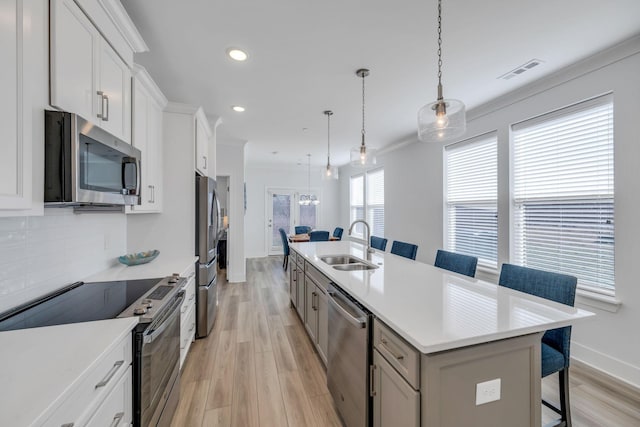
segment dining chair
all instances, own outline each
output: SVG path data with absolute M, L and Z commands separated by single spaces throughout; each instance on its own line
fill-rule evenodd
M 343 233 L 343 228 L 339 227 L 334 228 L 333 237 L 337 238 L 337 240 L 341 240 Z
M 545 271 L 509 264 L 503 264 L 499 279 L 499 285 L 564 304 L 570 306 L 574 306 L 577 282 L 577 278 L 573 276 Z M 569 388 L 569 373 L 571 326 L 547 330 L 542 338 L 541 351 L 541 376 L 545 377 L 558 371 L 559 381 L 560 409 L 542 399 L 542 403 L 557 413 L 561 416 L 559 426 L 571 427 Z
M 311 231 L 311 227 L 309 226 L 295 226 L 295 234 L 307 234 Z
M 475 276 L 478 259 L 477 257 L 442 250 L 438 250 L 435 259 L 434 266 L 471 277 Z
M 385 251 L 387 243 L 387 239 L 375 236 L 371 236 L 370 239 L 370 246 L 375 249 L 382 250 L 380 251 Z
M 286 233 L 283 228 L 279 228 L 279 232 L 282 240 L 283 252 L 284 256 L 283 263 L 283 268 L 286 272 L 288 265 L 289 250 L 288 239 Z
M 391 252 L 393 254 L 405 257 L 410 259 L 415 260 L 418 248 L 417 245 L 400 241 L 393 241 Z
M 309 241 L 313 242 L 314 241 L 328 241 L 329 239 L 329 232 L 327 231 L 313 231 L 309 233 Z

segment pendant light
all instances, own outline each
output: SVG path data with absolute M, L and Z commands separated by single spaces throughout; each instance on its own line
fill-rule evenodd
M 365 78 L 370 73 L 368 69 L 360 69 L 356 71 L 356 75 L 362 78 L 362 119 L 361 142 L 360 146 L 351 150 L 350 160 L 352 166 L 361 167 L 371 166 L 376 164 L 376 150 L 366 146 L 365 141 Z
M 323 178 L 327 180 L 337 180 L 339 171 L 337 167 L 330 164 L 330 118 L 333 114 L 332 110 L 327 110 L 323 112 L 327 117 L 327 164 L 325 169 L 323 172 Z
M 299 200 L 299 204 L 303 206 L 318 205 L 319 201 L 317 197 L 311 193 L 310 188 L 311 171 L 310 160 L 311 154 L 307 154 L 308 158 L 308 193 L 300 195 Z
M 421 141 L 445 141 L 463 135 L 466 129 L 465 106 L 461 101 L 453 99 L 444 99 L 442 85 L 442 41 L 441 34 L 442 30 L 441 23 L 441 6 L 442 0 L 438 0 L 438 75 L 437 98 L 435 102 L 426 105 L 421 108 L 418 113 L 418 136 Z

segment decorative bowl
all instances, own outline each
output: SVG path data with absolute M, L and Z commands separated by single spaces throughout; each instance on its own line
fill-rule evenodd
M 158 256 L 160 252 L 157 250 L 151 250 L 132 254 L 127 254 L 119 257 L 118 260 L 119 262 L 128 266 L 132 266 L 137 265 L 148 263 L 154 260 Z

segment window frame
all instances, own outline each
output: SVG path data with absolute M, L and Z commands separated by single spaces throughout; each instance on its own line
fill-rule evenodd
M 510 150 L 509 163 L 509 219 L 510 223 L 509 232 L 509 261 L 515 263 L 522 263 L 518 254 L 519 243 L 522 239 L 518 233 L 519 216 L 524 215 L 525 205 L 531 206 L 549 204 L 557 205 L 559 210 L 561 206 L 569 206 L 580 203 L 587 204 L 595 204 L 599 203 L 605 205 L 610 201 L 613 221 L 613 238 L 615 239 L 615 203 L 616 194 L 615 185 L 615 111 L 613 94 L 609 93 L 575 103 L 516 123 L 512 123 L 509 127 L 509 146 Z M 516 193 L 516 133 L 521 130 L 551 122 L 599 107 L 610 105 L 611 110 L 610 139 L 611 158 L 610 177 L 612 184 L 612 194 L 604 195 L 597 191 L 586 195 L 582 193 L 576 196 L 562 195 L 518 197 Z M 612 245 L 612 262 L 611 285 L 593 285 L 582 282 L 579 276 L 577 288 L 587 294 L 598 295 L 611 298 L 615 297 L 616 290 L 615 259 L 615 240 Z M 575 275 L 572 271 L 565 274 Z M 587 224 L 584 220 L 579 224 Z M 532 268 L 541 268 L 533 265 Z M 550 271 L 554 269 L 546 268 Z
M 457 250 L 452 245 L 449 227 L 450 219 L 450 209 L 452 205 L 449 201 L 449 169 L 448 156 L 451 151 L 458 149 L 462 149 L 476 144 L 493 143 L 494 145 L 493 149 L 495 153 L 495 198 L 490 200 L 471 199 L 460 201 L 456 204 L 476 205 L 485 209 L 489 204 L 495 211 L 495 263 L 488 262 L 477 254 L 468 253 L 468 255 L 474 256 L 478 256 L 478 269 L 493 273 L 497 273 L 500 262 L 500 237 L 498 216 L 499 214 L 499 187 L 498 182 L 500 173 L 499 168 L 498 137 L 498 133 L 496 129 L 467 139 L 449 144 L 443 147 L 443 246 L 445 250 L 454 252 Z
M 368 199 L 368 176 L 380 172 L 384 173 L 384 167 L 380 166 L 375 168 L 353 174 L 349 179 L 349 218 L 350 224 L 357 219 L 362 219 L 368 222 L 369 213 L 371 209 L 378 207 L 382 207 L 383 211 L 383 225 L 384 223 L 384 202 L 381 204 L 369 204 Z M 352 183 L 354 178 L 359 178 L 362 177 L 362 188 L 361 186 L 363 205 L 358 205 L 352 204 Z M 352 231 L 351 238 L 357 240 L 364 241 L 363 225 L 356 225 Z M 353 210 L 358 207 L 362 207 L 363 218 L 354 218 L 352 215 Z M 373 228 L 372 228 L 369 233 L 373 236 Z M 384 190 L 384 176 L 383 178 L 383 192 Z M 369 227 L 373 227 L 371 223 Z

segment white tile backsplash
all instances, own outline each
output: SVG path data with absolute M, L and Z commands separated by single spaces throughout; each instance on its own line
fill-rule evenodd
M 0 218 L 0 313 L 18 305 L 117 264 L 117 257 L 126 253 L 126 218 L 124 214 L 114 213 L 94 213 L 74 214 L 71 208 L 51 208 L 46 210 L 43 217 L 20 217 Z

